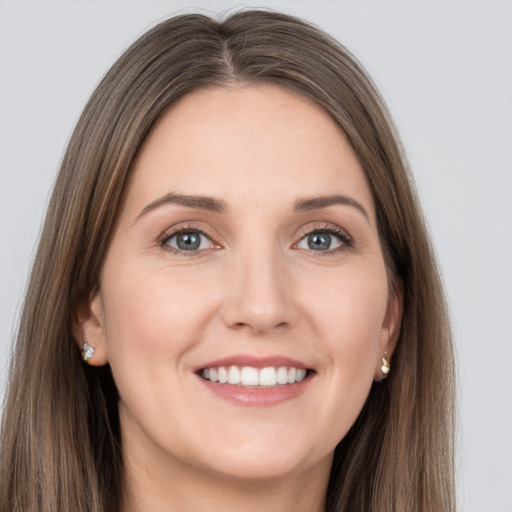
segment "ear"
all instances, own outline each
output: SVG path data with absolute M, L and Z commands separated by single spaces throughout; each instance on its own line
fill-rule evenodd
M 385 377 L 381 369 L 383 365 L 381 358 L 384 357 L 389 364 L 390 362 L 399 337 L 403 310 L 403 286 L 401 281 L 397 280 L 390 291 L 388 301 L 386 312 L 381 331 L 380 350 L 377 361 L 374 379 L 378 381 Z
M 85 342 L 94 349 L 94 353 L 86 362 L 92 366 L 100 366 L 105 365 L 108 361 L 108 353 L 106 340 L 105 317 L 101 294 L 99 291 L 92 296 L 80 302 L 75 309 L 72 320 L 73 335 L 81 352 Z

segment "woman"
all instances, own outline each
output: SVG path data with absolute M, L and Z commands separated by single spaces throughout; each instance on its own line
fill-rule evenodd
M 396 133 L 375 87 L 355 59 L 334 40 L 302 21 L 276 13 L 246 10 L 219 22 L 200 15 L 183 15 L 163 22 L 133 44 L 107 74 L 90 99 L 72 137 L 51 200 L 22 315 L 2 426 L 0 508 L 8 511 L 253 510 L 454 510 L 452 421 L 453 407 L 453 355 L 444 299 L 432 251 Z

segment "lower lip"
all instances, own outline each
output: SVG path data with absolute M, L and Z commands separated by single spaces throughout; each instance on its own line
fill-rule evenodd
M 199 376 L 198 377 L 201 381 L 208 389 L 219 397 L 225 400 L 240 406 L 261 407 L 268 407 L 280 404 L 293 399 L 301 395 L 305 391 L 313 376 L 310 375 L 300 382 L 292 384 L 280 385 L 269 387 L 259 387 L 249 388 L 236 385 L 214 383 Z

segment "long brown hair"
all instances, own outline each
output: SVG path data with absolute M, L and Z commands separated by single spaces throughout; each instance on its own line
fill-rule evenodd
M 290 16 L 266 11 L 241 11 L 220 22 L 203 15 L 181 15 L 158 24 L 133 44 L 112 67 L 89 100 L 72 136 L 54 187 L 29 284 L 12 359 L 1 434 L 0 509 L 5 512 L 116 511 L 121 500 L 123 467 L 116 388 L 108 366 L 93 369 L 82 362 L 72 335 L 71 314 L 77 302 L 97 290 L 104 258 L 135 155 L 155 121 L 170 104 L 195 89 L 237 83 L 269 82 L 298 92 L 324 108 L 343 131 L 363 167 L 375 201 L 380 237 L 391 283 L 400 282 L 404 293 L 404 314 L 390 378 L 374 386 L 357 421 L 336 449 L 326 501 L 326 511 L 354 511 L 445 512 L 454 510 L 453 444 L 453 408 L 454 386 L 453 350 L 444 297 L 433 253 L 401 145 L 386 108 L 372 82 L 356 59 L 340 44 L 315 27 Z

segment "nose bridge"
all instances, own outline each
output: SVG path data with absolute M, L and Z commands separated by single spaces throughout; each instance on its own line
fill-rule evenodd
M 291 297 L 290 290 L 292 284 L 286 270 L 285 258 L 274 244 L 266 243 L 257 247 L 251 244 L 247 246 L 234 257 L 234 262 L 228 280 L 228 295 L 225 307 L 225 320 L 230 327 L 243 328 L 259 333 L 290 324 L 293 320 Z

